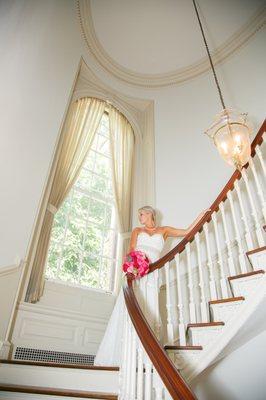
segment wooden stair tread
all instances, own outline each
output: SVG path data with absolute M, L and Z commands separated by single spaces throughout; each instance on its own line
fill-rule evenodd
M 106 400 L 117 400 L 118 396 L 113 393 L 106 393 L 86 391 L 81 390 L 65 389 L 45 387 L 34 386 L 22 385 L 4 384 L 0 383 L 0 391 L 16 392 L 25 393 L 39 394 L 59 396 L 72 397 L 82 398 L 86 398 Z
M 222 326 L 226 324 L 223 322 L 208 322 L 206 323 L 191 323 L 187 325 L 187 329 L 192 328 L 205 327 Z
M 164 348 L 166 350 L 203 350 L 203 347 L 201 346 L 195 346 L 191 345 L 183 346 L 167 345 L 165 345 Z
M 42 362 L 38 361 L 38 362 L 22 360 L 23 361 L 17 360 L 0 360 L 0 364 L 14 364 L 19 365 L 40 366 L 48 367 L 67 368 L 77 369 L 96 370 L 117 371 L 119 371 L 119 367 L 113 366 L 97 366 L 93 365 L 75 364 L 60 363 L 48 362 Z
M 224 303 L 230 302 L 241 301 L 242 301 L 246 299 L 242 296 L 238 296 L 240 297 L 235 297 L 223 299 L 209 301 L 209 303 L 210 305 Z
M 255 249 L 251 250 L 247 252 L 246 253 L 247 257 L 248 256 L 252 254 L 256 254 L 254 253 L 260 252 L 266 250 L 266 246 L 262 246 L 264 247 L 259 247 Z
M 264 274 L 266 272 L 263 270 L 257 270 L 255 271 L 254 271 L 246 273 L 233 276 L 229 277 L 228 276 L 228 280 L 232 280 L 241 278 L 248 277 L 254 275 L 260 274 Z

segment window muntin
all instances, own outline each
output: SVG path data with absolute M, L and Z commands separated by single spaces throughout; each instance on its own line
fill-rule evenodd
M 113 291 L 113 280 L 117 256 L 117 224 L 111 174 L 109 132 L 109 120 L 108 115 L 104 114 L 88 155 L 85 160 L 79 175 L 69 194 L 55 216 L 50 242 L 46 272 L 46 278 L 109 291 Z

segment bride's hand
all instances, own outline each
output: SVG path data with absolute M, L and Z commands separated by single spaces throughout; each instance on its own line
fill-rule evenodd
M 202 212 L 200 215 L 203 216 L 208 213 L 212 212 L 213 211 L 209 208 L 210 209 L 207 209 L 203 211 Z

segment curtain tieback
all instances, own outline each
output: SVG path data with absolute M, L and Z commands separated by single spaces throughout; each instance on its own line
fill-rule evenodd
M 50 203 L 47 205 L 47 211 L 48 211 L 54 215 L 56 214 L 57 210 L 57 208 L 53 205 Z

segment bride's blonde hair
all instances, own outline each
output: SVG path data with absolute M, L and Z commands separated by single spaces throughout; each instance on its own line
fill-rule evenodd
M 140 208 L 139 207 L 138 212 L 144 211 L 149 212 L 152 214 L 152 218 L 155 224 L 156 224 L 156 211 L 153 207 L 149 206 L 144 206 Z

